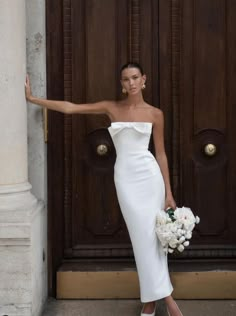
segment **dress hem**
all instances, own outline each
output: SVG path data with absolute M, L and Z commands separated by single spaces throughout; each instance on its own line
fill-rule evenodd
M 171 295 L 173 291 L 173 287 L 170 292 L 168 293 L 170 294 L 165 294 L 157 296 L 154 296 L 150 298 L 146 299 L 141 299 L 141 303 L 146 303 L 154 301 L 160 300 Z

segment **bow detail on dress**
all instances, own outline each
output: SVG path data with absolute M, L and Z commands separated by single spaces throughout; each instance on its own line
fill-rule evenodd
M 152 123 L 150 122 L 112 122 L 110 127 L 108 129 L 111 136 L 113 136 L 122 130 L 126 128 L 133 128 L 137 131 L 141 133 L 146 133 L 150 134 L 152 130 Z

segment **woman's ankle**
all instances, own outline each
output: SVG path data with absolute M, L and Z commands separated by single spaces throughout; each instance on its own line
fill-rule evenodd
M 150 301 L 152 302 L 148 302 L 144 303 L 143 310 L 143 312 L 150 313 L 151 313 L 155 310 L 156 302 L 157 301 Z
M 164 298 L 166 304 L 174 303 L 173 302 L 174 300 L 172 296 L 171 295 Z

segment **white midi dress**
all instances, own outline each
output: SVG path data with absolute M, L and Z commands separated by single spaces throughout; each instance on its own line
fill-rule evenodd
M 118 199 L 122 214 L 126 223 L 132 245 L 139 279 L 140 289 L 140 297 L 142 302 L 147 302 L 157 300 L 169 296 L 173 290 L 168 271 L 167 257 L 155 233 L 155 220 L 158 210 L 164 209 L 165 195 L 165 188 L 163 178 L 158 164 L 155 158 L 148 149 L 152 127 L 152 123 L 146 122 L 113 122 L 108 129 L 113 141 L 116 151 L 116 160 L 114 168 L 114 180 Z

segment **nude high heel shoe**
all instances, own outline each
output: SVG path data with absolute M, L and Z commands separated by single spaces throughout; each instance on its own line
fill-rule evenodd
M 142 316 L 155 316 L 156 308 L 157 304 L 155 304 L 154 312 L 150 314 L 144 313 L 143 314 L 143 310 L 142 308 L 141 315 Z M 143 306 L 143 308 L 144 308 L 144 307 Z
M 183 315 L 178 306 L 176 302 L 174 302 L 177 308 L 181 315 L 182 316 L 183 316 Z M 169 311 L 168 306 L 167 309 L 168 316 L 172 316 Z

